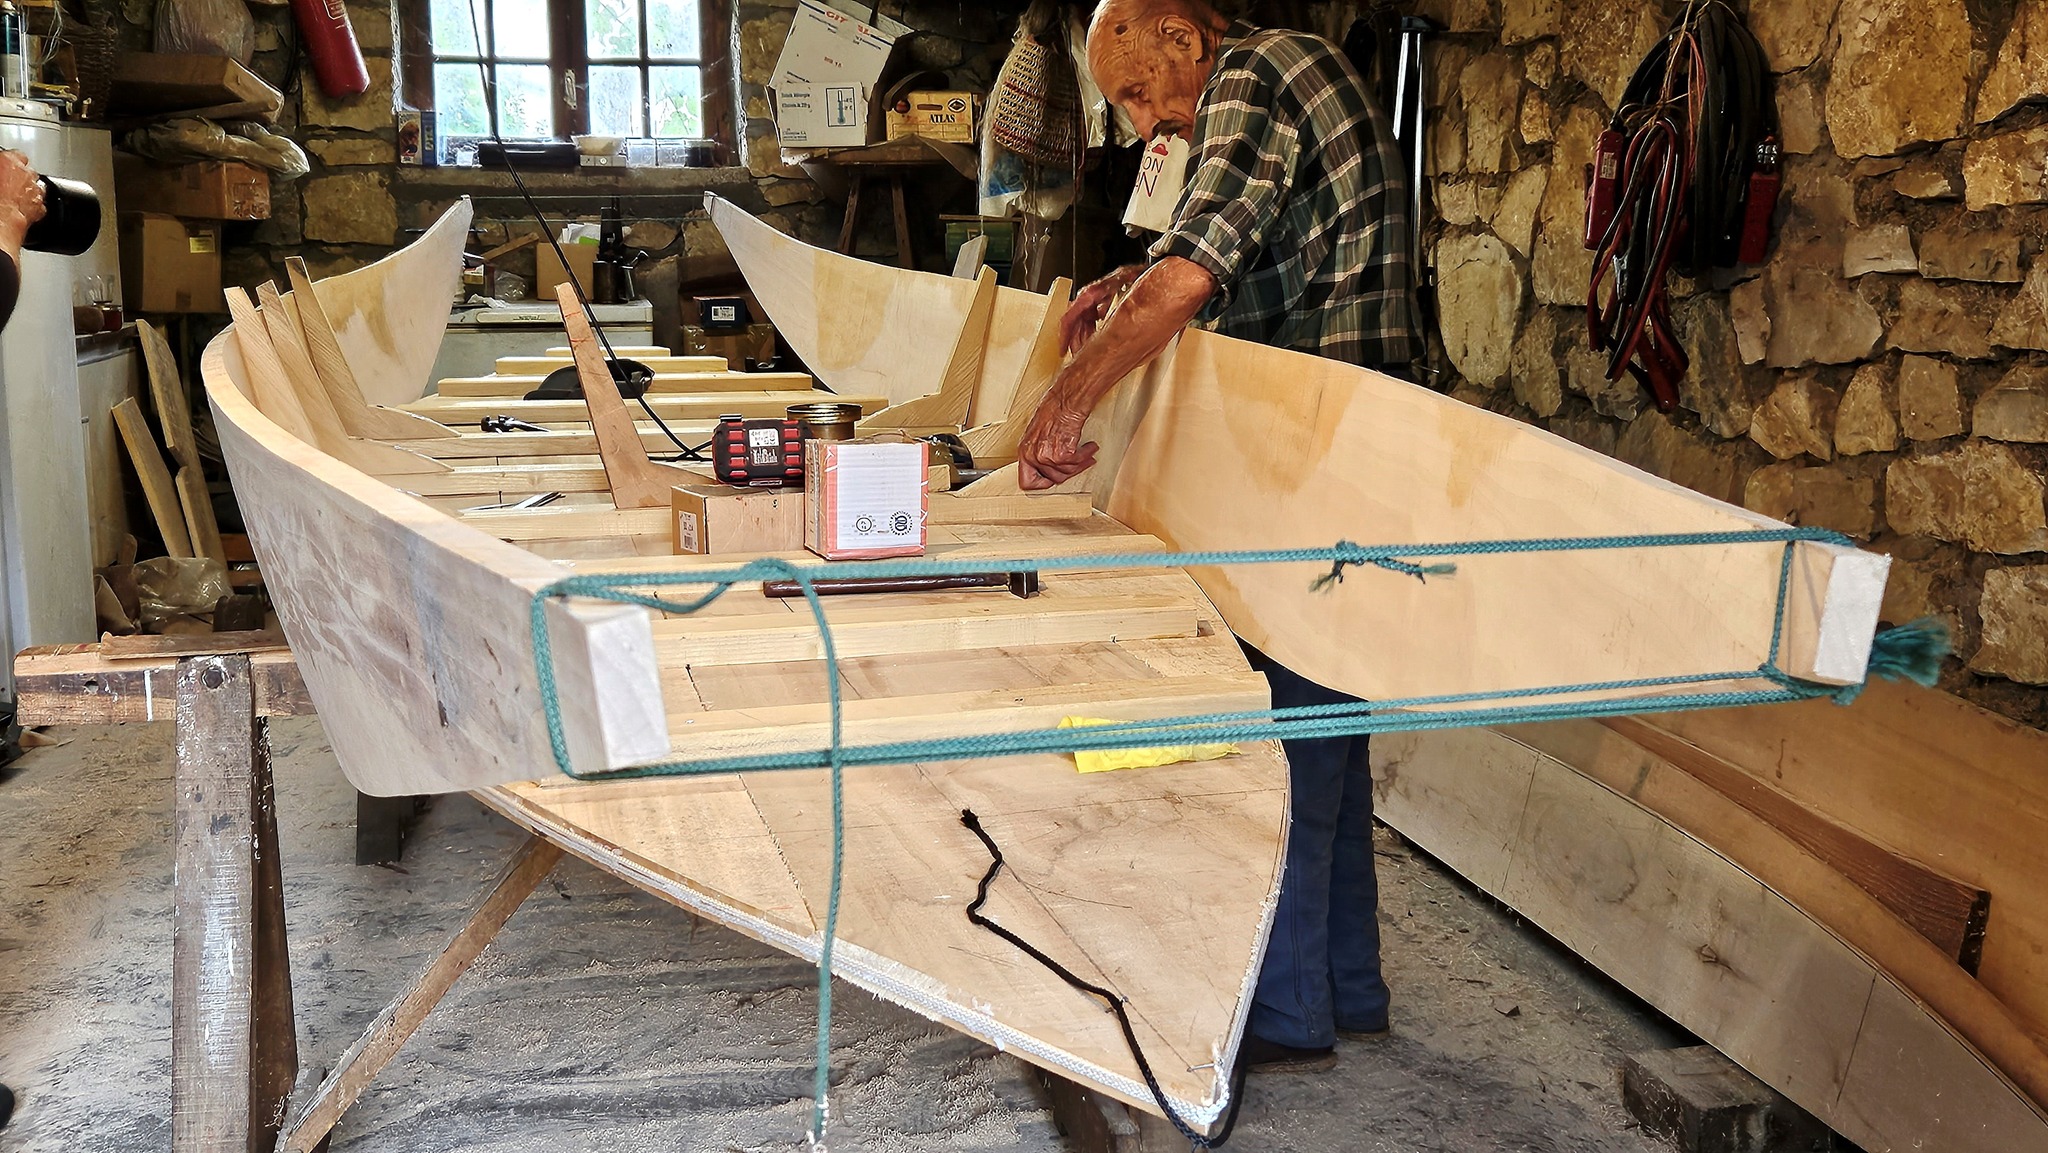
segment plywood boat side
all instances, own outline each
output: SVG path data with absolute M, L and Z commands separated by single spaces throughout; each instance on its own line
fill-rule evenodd
M 574 572 L 668 571 L 744 559 L 667 556 L 667 511 L 617 508 L 599 469 L 505 456 L 479 477 L 451 469 L 375 476 L 347 462 L 389 460 L 384 443 L 345 437 L 310 420 L 318 367 L 289 370 L 291 298 L 270 291 L 207 349 L 203 375 L 245 521 L 302 674 L 346 774 L 366 792 L 407 793 L 469 789 L 516 821 L 600 866 L 692 910 L 808 959 L 820 955 L 830 885 L 831 791 L 821 771 L 579 782 L 558 772 L 543 725 L 527 614 L 535 590 Z M 1206 1125 L 1222 1111 L 1226 1069 L 1242 1030 L 1282 867 L 1287 771 L 1277 745 L 1248 744 L 1227 760 L 1084 777 L 1057 755 L 865 768 L 846 774 L 846 867 L 836 949 L 841 977 L 1144 1108 L 1153 1108 L 1113 1015 L 963 915 L 989 857 L 959 818 L 970 807 L 1004 847 L 1008 863 L 988 912 L 1077 971 L 1127 997 L 1139 1037 L 1176 1109 Z M 1093 569 L 1047 573 L 1042 593 L 1027 601 L 987 592 L 833 599 L 849 739 L 865 741 L 1049 727 L 1065 715 L 1123 719 L 1264 708 L 1269 696 L 1186 573 Z M 826 674 L 808 616 L 751 585 L 688 617 L 599 605 L 551 606 L 549 626 L 573 764 L 581 772 L 667 757 L 812 748 L 824 741 Z M 956 558 L 1042 556 L 1158 548 L 1077 500 L 962 502 L 936 496 L 933 551 Z M 450 511 L 405 491 L 547 484 L 573 472 L 579 492 L 534 513 Z M 407 249 L 376 274 L 399 277 L 431 253 Z

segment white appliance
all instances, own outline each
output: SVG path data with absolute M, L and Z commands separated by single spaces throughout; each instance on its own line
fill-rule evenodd
M 451 318 L 431 375 L 430 389 L 446 378 L 488 376 L 494 371 L 497 357 L 542 355 L 550 347 L 567 345 L 559 306 L 553 303 L 521 302 L 494 306 L 457 308 Z M 590 306 L 598 324 L 613 345 L 653 345 L 652 304 L 643 300 L 620 304 Z
M 118 462 L 107 458 L 112 433 L 105 413 L 122 395 L 133 395 L 135 354 L 132 339 L 74 338 L 72 305 L 85 276 L 107 277 L 113 300 L 120 300 L 110 134 L 104 130 L 61 124 L 51 106 L 29 101 L 0 100 L 0 147 L 24 152 L 38 172 L 86 181 L 102 198 L 102 228 L 95 246 L 79 258 L 24 252 L 21 264 L 22 291 L 14 315 L 0 335 L 0 654 L 6 658 L 0 677 L 0 697 L 11 697 L 12 654 L 29 645 L 86 641 L 94 637 L 92 485 L 119 484 Z M 81 398 L 81 356 L 94 361 L 87 372 L 98 385 L 89 403 Z

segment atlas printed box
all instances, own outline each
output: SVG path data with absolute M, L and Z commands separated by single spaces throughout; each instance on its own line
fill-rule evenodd
M 741 488 L 706 482 L 672 487 L 672 542 L 674 554 L 770 553 L 792 551 L 804 545 L 803 493 L 797 489 Z
M 975 142 L 979 95 L 966 91 L 911 91 L 886 113 L 886 137 L 891 141 L 910 136 L 967 144 Z
M 926 444 L 898 436 L 838 441 L 811 440 L 805 444 L 805 547 L 829 560 L 869 559 L 921 555 L 925 548 L 929 485 L 929 453 Z

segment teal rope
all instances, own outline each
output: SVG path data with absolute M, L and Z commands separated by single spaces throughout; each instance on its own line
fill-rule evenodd
M 1794 545 L 1802 540 L 1848 546 L 1848 538 L 1823 529 L 1783 529 L 1374 546 L 1343 542 L 1329 548 L 1115 554 L 1032 559 L 918 560 L 798 565 L 782 558 L 760 558 L 735 566 L 650 574 L 588 574 L 561 579 L 533 593 L 530 623 L 545 722 L 556 763 L 564 774 L 583 781 L 827 767 L 832 795 L 831 879 L 819 968 L 819 1011 L 810 1142 L 822 1150 L 829 1118 L 830 977 L 843 868 L 843 772 L 849 766 L 1249 740 L 1289 740 L 1779 703 L 1830 695 L 1847 704 L 1862 686 L 1828 686 L 1800 680 L 1779 668 Z M 1367 564 L 1419 579 L 1457 572 L 1452 563 L 1416 564 L 1426 558 L 1778 543 L 1783 553 L 1767 658 L 1754 669 L 1192 716 L 1059 729 L 845 745 L 836 647 L 815 582 L 851 575 L 879 579 L 995 572 L 1211 567 L 1244 564 L 1328 563 L 1331 569 L 1310 586 L 1319 592 L 1343 581 L 1345 568 Z M 820 749 L 681 760 L 617 770 L 580 772 L 570 763 L 544 612 L 548 600 L 584 597 L 683 615 L 700 611 L 742 582 L 794 580 L 809 606 L 822 640 L 828 693 L 829 745 Z M 1875 638 L 1871 672 L 1931 684 L 1948 647 L 1946 631 L 1938 623 L 1920 622 Z M 1644 690 L 1690 690 L 1602 700 L 1544 701 L 1551 697 Z M 683 600 L 637 590 L 707 585 L 703 595 Z M 1706 692 L 1699 686 L 1756 681 L 1771 687 Z

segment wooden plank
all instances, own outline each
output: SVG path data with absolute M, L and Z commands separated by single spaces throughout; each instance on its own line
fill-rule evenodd
M 1973 974 L 1980 960 L 1990 894 L 1891 851 L 1809 809 L 1725 761 L 1636 717 L 1604 719 L 1604 726 L 1734 801 L 1852 880 Z
M 459 931 L 398 1000 L 386 1008 L 338 1061 L 300 1117 L 292 1123 L 276 1146 L 283 1153 L 312 1153 L 321 1146 L 348 1107 L 358 1099 L 461 976 L 470 969 L 513 914 L 561 859 L 561 850 L 539 837 L 528 837 Z
M 940 693 L 843 701 L 842 730 L 846 743 L 861 744 L 904 739 L 911 733 L 922 739 L 1050 729 L 1064 717 L 1078 715 L 1114 720 L 1140 720 L 1221 712 L 1267 709 L 1269 695 L 1264 677 L 1253 672 L 1101 683 L 1080 683 L 1029 689 Z M 715 711 L 671 711 L 671 735 L 688 756 L 705 758 L 824 747 L 830 740 L 828 710 L 822 705 L 808 704 Z
M 161 331 L 144 318 L 136 321 L 138 343 L 143 355 L 148 385 L 169 456 L 178 467 L 197 466 L 200 462 L 190 420 L 191 399 L 179 372 L 174 354 Z
M 120 51 L 114 68 L 113 107 L 115 111 L 154 114 L 227 105 L 246 106 L 252 112 L 266 112 L 271 120 L 282 106 L 282 95 L 250 70 L 228 56 Z
M 420 496 L 458 496 L 479 498 L 515 499 L 520 496 L 548 492 L 573 493 L 609 493 L 609 483 L 601 463 L 588 465 L 530 464 L 472 467 L 458 467 L 447 473 L 401 478 L 395 487 Z
M 861 404 L 864 411 L 879 410 L 881 400 L 874 396 L 848 396 L 810 391 L 729 392 L 698 395 L 684 394 L 655 394 L 645 398 L 663 420 L 711 422 L 728 413 L 751 417 L 782 417 L 790 405 L 829 401 Z M 552 401 L 424 397 L 401 407 L 452 427 L 478 425 L 487 416 L 508 415 L 539 424 L 588 421 L 588 411 L 582 400 Z
M 174 918 L 172 1009 L 172 1142 L 179 1153 L 242 1153 L 270 1146 L 297 1061 L 291 1037 L 287 962 L 281 991 L 277 983 L 282 927 L 281 895 L 272 885 L 259 889 L 259 855 L 266 839 L 275 857 L 274 828 L 267 838 L 258 832 L 260 776 L 267 777 L 267 750 L 256 720 L 247 657 L 217 656 L 182 660 L 176 672 L 178 733 L 174 827 L 176 899 Z M 274 971 L 257 973 L 259 953 Z M 258 907 L 274 900 L 278 907 L 262 915 Z
M 1456 731 L 1376 736 L 1377 810 L 1393 827 L 1867 1150 L 1937 1148 L 1965 1153 L 2037 1147 L 2048 1141 L 2048 1125 L 2028 1101 L 1937 1017 L 1920 1007 L 1883 971 L 1775 891 L 1659 816 L 1542 753 L 1490 731 Z M 1714 820 L 1749 830 L 1755 851 L 1813 863 L 1812 859 L 1734 804 L 1682 774 L 1667 773 L 1663 782 L 1717 811 Z M 1844 903 L 1858 902 L 1898 928 L 1898 938 L 1965 979 L 1932 945 L 1877 907 L 1869 895 L 1828 869 L 1814 868 L 1797 874 Z M 1440 806 L 1434 799 L 1452 793 L 1463 803 Z
M 535 432 L 484 433 L 476 430 L 461 432 L 453 439 L 415 442 L 411 447 L 422 454 L 448 461 L 482 461 L 511 464 L 536 459 L 589 457 L 589 463 L 597 464 L 597 440 L 587 428 Z M 675 454 L 678 450 L 673 440 L 650 421 L 636 421 L 643 448 L 654 454 Z M 687 444 L 694 445 L 709 441 L 716 422 L 669 422 L 670 429 Z
M 673 487 L 695 478 L 677 469 L 653 462 L 641 445 L 637 430 L 626 409 L 599 347 L 575 284 L 566 282 L 558 288 L 558 300 L 575 357 L 578 376 L 614 504 L 620 509 L 668 508 Z
M 161 660 L 168 657 L 211 655 L 251 654 L 286 649 L 287 644 L 282 632 L 275 630 L 255 630 L 189 635 L 106 637 L 98 645 L 99 654 L 107 661 L 141 660 Z
M 934 493 L 930 495 L 926 520 L 928 525 L 1046 521 L 1087 519 L 1095 513 L 1088 493 L 1035 494 L 1003 497 L 978 497 L 962 493 Z
M 668 350 L 649 351 L 648 346 L 623 346 L 614 344 L 611 349 L 614 355 L 639 362 L 658 375 L 726 375 L 728 367 L 723 357 L 693 355 L 679 356 L 670 354 Z M 497 377 L 534 376 L 543 378 L 554 371 L 574 365 L 573 352 L 566 348 L 560 353 L 550 351 L 542 356 L 509 356 L 496 358 L 494 367 Z
M 952 352 L 933 394 L 898 403 L 861 421 L 860 429 L 863 433 L 888 429 L 924 428 L 932 426 L 957 429 L 965 426 L 986 355 L 997 286 L 993 269 L 983 268 L 975 281 L 975 292 L 954 341 Z
M 174 719 L 176 658 L 108 660 L 97 645 L 37 646 L 23 651 L 14 661 L 19 722 L 28 726 L 149 723 Z M 256 713 L 262 717 L 311 715 L 315 710 L 290 652 L 282 650 L 256 651 L 250 658 Z
M 1183 599 L 1167 597 L 1076 598 L 1047 604 L 995 592 L 984 597 L 938 605 L 840 605 L 837 597 L 826 608 L 838 656 L 849 657 L 1038 645 L 1060 645 L 1196 635 L 1199 612 Z M 657 652 L 667 664 L 750 664 L 824 659 L 822 639 L 808 609 L 657 621 L 653 627 Z
M 408 440 L 456 437 L 456 432 L 412 413 L 368 405 L 317 294 L 303 259 L 294 255 L 284 261 L 293 291 L 289 294 L 299 325 L 299 330 L 316 375 L 327 392 L 350 436 L 383 440 Z
M 400 476 L 445 471 L 451 466 L 385 444 L 348 438 L 339 427 L 338 416 L 329 421 L 331 401 L 317 414 L 309 413 L 304 403 L 307 396 L 325 402 L 325 392 L 301 386 L 271 340 L 269 322 L 238 288 L 224 293 L 234 322 L 231 328 L 248 371 L 246 377 L 259 412 L 302 441 L 372 476 Z
M 615 354 L 623 357 L 643 360 L 648 357 L 672 356 L 672 350 L 664 346 L 646 345 L 623 345 L 614 343 L 611 348 Z M 561 346 L 551 346 L 544 351 L 544 355 L 549 358 L 559 360 L 565 364 L 570 363 L 573 351 L 566 345 Z M 720 360 L 722 365 L 722 358 L 705 357 L 700 359 L 711 360 Z
M 1647 722 L 1736 766 L 1804 805 L 1890 849 L 1992 895 L 1993 909 L 1976 978 L 2024 1021 L 2033 1037 L 2048 1042 L 2048 894 L 2041 885 L 2043 849 L 2048 833 L 2048 737 L 1944 693 L 1876 681 L 1847 709 L 1828 701 L 1710 713 L 1658 715 Z
M 226 563 L 226 552 L 218 526 L 211 495 L 199 465 L 186 465 L 178 470 L 174 480 L 175 490 L 194 554 Z
M 192 541 L 180 502 L 179 491 L 165 464 L 136 400 L 130 396 L 112 408 L 113 417 L 143 487 L 145 499 L 171 557 L 190 557 L 194 555 Z
M 655 375 L 649 390 L 654 395 L 693 395 L 735 392 L 788 391 L 808 390 L 814 386 L 811 378 L 801 373 L 752 373 L 703 370 L 685 373 L 668 373 Z M 444 398 L 490 398 L 519 399 L 544 384 L 547 374 L 512 374 L 481 377 L 445 377 L 436 384 L 436 394 Z

